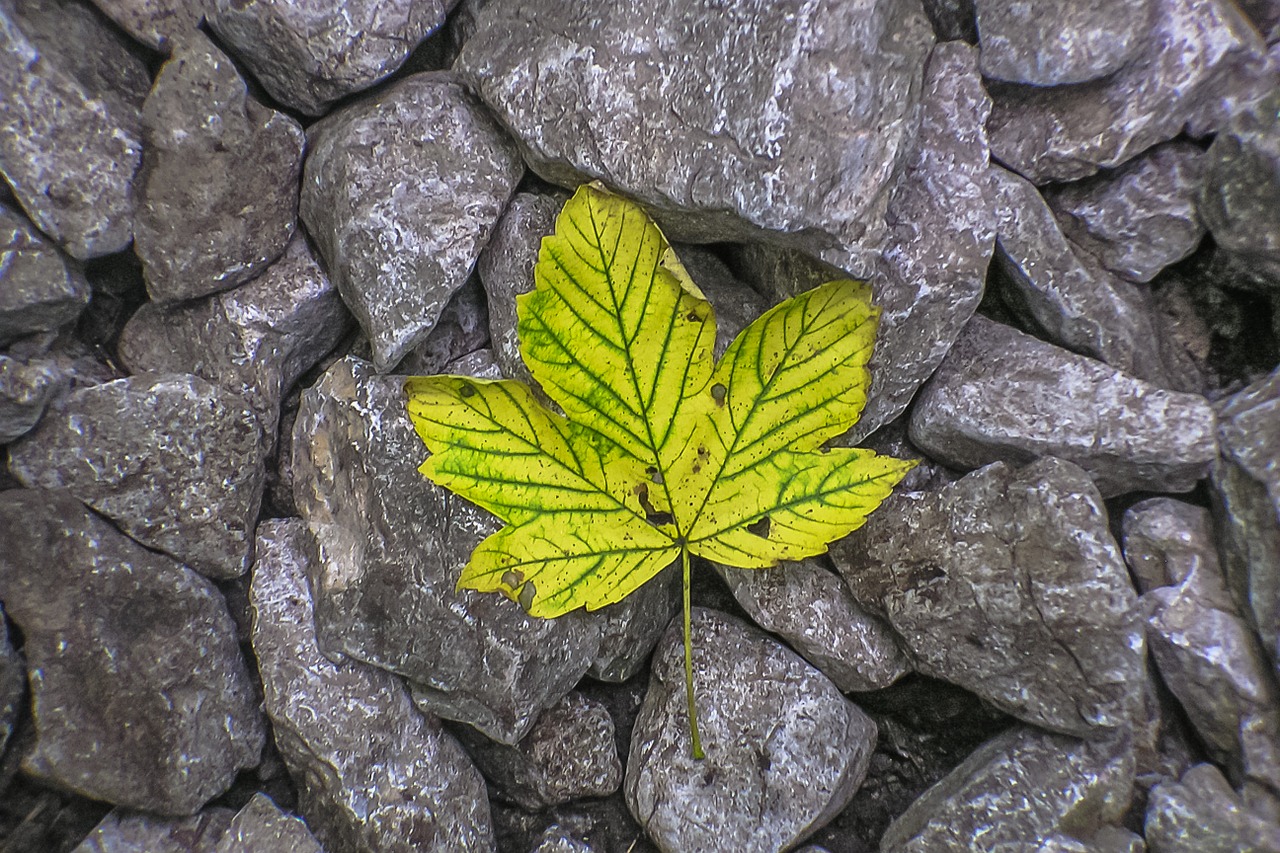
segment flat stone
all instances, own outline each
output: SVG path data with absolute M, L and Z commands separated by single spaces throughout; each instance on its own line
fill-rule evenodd
M 385 373 L 428 335 L 453 292 L 463 285 L 524 170 L 517 153 L 504 132 L 451 72 L 434 72 L 408 76 L 374 96 L 337 111 L 309 128 L 300 212 L 326 263 L 326 268 L 373 345 L 374 363 Z
M 217 841 L 223 836 L 235 815 L 233 811 L 226 808 L 214 807 L 187 818 L 172 819 L 118 809 L 108 813 L 72 853 L 215 853 Z
M 76 265 L 70 263 L 53 244 L 20 214 L 0 204 L 0 344 L 31 334 L 55 330 L 74 321 L 89 302 L 92 290 Z
M 1112 172 L 1064 185 L 1046 188 L 1045 198 L 1071 242 L 1091 253 L 1107 270 L 1132 281 L 1148 282 L 1166 267 L 1187 257 L 1197 248 L 1206 230 L 1199 216 L 1196 201 L 1204 173 L 1205 153 L 1189 142 L 1175 141 L 1155 146 Z
M 1053 86 L 1081 83 L 1107 76 L 1121 69 L 1143 51 L 1151 23 L 1153 3 L 1149 0 L 1118 4 L 1102 0 L 1053 0 L 1032 4 L 1010 0 L 975 0 L 977 28 L 981 45 L 981 67 L 985 76 L 996 80 L 1040 86 Z
M 910 439 L 930 456 L 958 468 L 970 469 L 999 460 L 1021 465 L 1041 456 L 1054 456 L 1077 463 L 1089 473 L 1105 497 L 1138 490 L 1188 492 L 1205 473 L 1216 454 L 1214 413 L 1200 395 L 1162 390 L 1093 360 L 1067 351 L 980 316 L 974 316 L 938 370 L 917 396 L 910 421 Z
M 899 493 L 871 515 L 864 527 L 831 547 L 834 559 L 858 603 L 883 616 L 902 641 L 918 672 L 959 685 L 1020 720 L 1061 733 L 1095 736 L 1102 730 L 1125 728 L 1133 718 L 1144 673 L 1142 627 L 1126 568 L 1108 528 L 1107 512 L 1096 489 L 1081 468 L 1048 457 L 1019 470 L 998 462 L 931 493 Z
M 9 470 L 29 488 L 67 489 L 143 544 L 166 552 L 209 577 L 226 579 L 246 572 L 265 479 L 265 441 L 255 415 L 239 397 L 190 374 L 141 374 L 71 392 L 55 411 L 47 413 L 36 428 L 9 447 Z
M 250 594 L 254 614 L 252 642 L 262 677 L 266 711 L 271 720 L 277 746 L 299 789 L 299 810 L 327 850 L 423 851 L 492 850 L 494 843 L 484 781 L 455 739 L 442 729 L 438 719 L 418 712 L 402 681 L 390 673 L 351 659 L 329 660 L 318 645 L 309 575 L 315 573 L 313 545 L 300 519 L 265 521 L 260 528 Z
M 215 849 L 213 853 L 325 853 L 302 819 L 286 814 L 266 795 L 257 792 L 235 816 Z
M 1245 851 L 1262 852 L 1280 850 L 1280 823 L 1266 820 L 1251 812 L 1215 766 L 1199 763 L 1187 771 L 1178 782 L 1169 781 L 1157 786 L 1151 794 L 1145 820 L 1145 834 L 1152 853 L 1238 853 Z
M 716 571 L 756 625 L 782 638 L 796 651 L 834 682 L 841 692 L 878 690 L 888 686 L 911 670 L 911 664 L 892 631 L 881 619 L 864 609 L 854 599 L 842 579 L 812 560 L 789 562 L 772 569 L 745 570 L 715 565 Z
M 922 853 L 953 850 L 980 853 L 1011 850 L 1036 850 L 1038 844 L 1059 832 L 1072 835 L 1095 832 L 1105 825 L 1119 821 L 1129 807 L 1133 784 L 1133 753 L 1123 741 L 1085 741 L 1017 726 L 984 744 L 909 807 L 886 831 L 880 845 L 881 853 Z
M 298 188 L 305 136 L 298 122 L 253 100 L 231 60 L 196 30 L 174 43 L 172 57 L 161 68 L 143 107 L 144 152 L 137 180 L 138 209 L 135 230 L 135 251 L 141 260 L 148 291 L 153 300 L 170 302 L 196 298 L 232 288 L 258 275 L 282 254 L 296 227 Z
M 349 357 L 333 365 L 318 384 L 304 393 L 293 433 L 295 504 L 318 542 L 319 560 L 311 567 L 319 642 L 327 654 L 348 656 L 408 677 L 420 706 L 434 714 L 470 724 L 495 741 L 514 745 L 529 731 L 543 710 L 553 705 L 577 683 L 595 657 L 600 643 L 597 617 L 580 612 L 552 620 L 529 617 L 518 604 L 498 595 L 455 589 L 456 580 L 475 545 L 500 527 L 495 518 L 427 480 L 416 468 L 428 454 L 408 419 L 402 377 L 379 377 L 368 363 Z
M 256 766 L 266 737 L 262 717 L 223 597 L 211 583 L 170 558 L 140 547 L 65 493 L 15 489 L 0 495 L 0 529 L 6 530 L 8 545 L 0 555 L 0 595 L 9 616 L 22 631 L 31 687 L 36 744 L 23 760 L 23 770 L 49 783 L 95 799 L 162 814 L 189 815 L 229 787 L 240 769 Z
M 97 7 L 133 38 L 153 49 L 167 53 L 174 40 L 195 30 L 201 22 L 204 12 L 204 4 L 199 0 L 92 0 Z
M 7 626 L 3 621 L 4 611 L 0 606 L 0 754 L 2 754 L 14 729 L 26 692 L 27 682 L 25 661 L 12 645 Z
M 624 787 L 628 808 L 661 851 L 759 851 L 787 849 L 803 840 L 841 811 L 862 783 L 876 740 L 876 725 L 841 694 L 833 683 L 798 656 L 754 628 L 717 611 L 695 608 L 692 615 L 693 667 L 699 728 L 706 759 L 692 758 L 680 623 L 674 621 L 655 652 L 649 688 L 633 731 Z
M 45 360 L 26 362 L 0 354 L 0 445 L 9 443 L 30 431 L 38 422 L 50 401 L 67 386 L 64 375 Z

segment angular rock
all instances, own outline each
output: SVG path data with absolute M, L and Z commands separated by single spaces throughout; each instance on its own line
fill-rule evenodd
M 1045 190 L 1045 199 L 1056 214 L 1061 229 L 1073 243 L 1090 252 L 1107 269 L 1128 280 L 1148 282 L 1164 268 L 1191 255 L 1206 232 L 1197 210 L 1196 196 L 1200 189 L 1206 159 L 1203 150 L 1189 142 L 1175 141 L 1156 146 L 1110 173 Z
M 55 330 L 75 320 L 89 302 L 92 289 L 79 270 L 65 259 L 60 252 L 21 215 L 0 204 L 0 344 L 34 333 Z
M 6 444 L 30 431 L 40 419 L 51 399 L 66 386 L 65 378 L 61 372 L 43 360 L 34 360 L 28 363 L 0 354 L 0 445 Z
M 213 853 L 325 853 L 302 819 L 287 815 L 266 795 L 258 793 L 236 814 Z
M 491 359 L 488 311 L 484 291 L 476 276 L 472 276 L 464 286 L 453 294 L 427 338 L 410 352 L 399 364 L 396 372 L 414 375 L 428 375 L 458 372 L 450 369 L 449 364 L 487 350 Z
M 1227 85 L 1241 61 L 1265 57 L 1265 47 L 1255 30 L 1233 4 L 1216 0 L 1150 0 L 1152 24 L 1138 57 L 1103 81 L 1089 86 L 995 86 L 989 129 L 993 157 L 1035 183 L 1076 180 L 1126 162 L 1153 145 L 1176 137 Z
M 1109 532 L 1106 510 L 1096 489 L 1079 467 L 1048 457 L 1019 470 L 998 462 L 933 493 L 901 493 L 871 516 L 865 526 L 831 548 L 837 565 L 859 603 L 884 617 L 903 642 L 919 672 L 957 684 L 1021 720 L 1061 733 L 1096 736 L 1099 730 L 1127 727 L 1136 709 L 1144 674 L 1142 629 L 1134 596 L 1120 552 Z
M 191 32 L 200 24 L 204 13 L 204 4 L 199 0 L 93 0 L 95 5 L 133 38 L 153 49 L 168 53 L 174 40 Z
M 134 209 L 132 181 L 141 159 L 140 108 L 150 83 L 146 67 L 104 18 L 86 2 L 49 0 L 5 1 L 0 8 L 0 107 L 7 119 L 0 123 L 0 170 L 20 204 L 36 225 L 75 258 L 83 259 L 110 254 L 126 248 L 132 238 Z
M 214 853 L 219 839 L 223 836 L 235 815 L 230 809 L 214 807 L 187 818 L 170 819 L 118 809 L 108 813 L 72 853 Z
M 224 599 L 210 582 L 169 558 L 138 546 L 66 493 L 18 489 L 0 494 L 0 529 L 5 529 L 7 546 L 0 555 L 0 594 L 8 615 L 22 630 L 31 686 L 37 744 L 23 760 L 24 770 L 48 782 L 92 798 L 162 814 L 191 814 L 230 786 L 238 770 L 256 765 L 265 740 L 264 725 Z
M 27 680 L 25 663 L 22 657 L 14 648 L 10 640 L 8 628 L 4 621 L 4 610 L 0 607 L 0 755 L 2 755 L 13 731 L 26 690 Z
M 715 310 L 716 336 L 713 352 L 714 358 L 719 359 L 739 333 L 771 307 L 769 302 L 747 284 L 738 280 L 723 261 L 709 249 L 693 245 L 676 246 L 677 253 L 686 271 Z
M 651 579 L 620 602 L 595 612 L 595 620 L 600 630 L 600 646 L 587 672 L 590 677 L 605 682 L 625 682 L 642 670 L 670 621 L 681 609 L 681 577 L 673 566 Z
M 294 430 L 295 503 L 319 545 L 319 561 L 311 567 L 319 643 L 327 654 L 351 656 L 409 678 L 419 705 L 437 715 L 471 724 L 493 740 L 514 745 L 533 725 L 539 713 L 556 702 L 576 684 L 597 653 L 600 641 L 596 618 L 580 612 L 553 620 L 530 618 L 518 604 L 498 595 L 455 590 L 456 579 L 475 545 L 499 526 L 493 517 L 425 479 L 416 469 L 427 453 L 407 417 L 402 377 L 379 377 L 366 362 L 349 357 L 333 365 L 318 384 L 304 393 Z
M 1215 414 L 1201 396 L 1161 390 L 1091 359 L 1067 351 L 980 316 L 974 316 L 937 372 L 916 398 L 909 427 L 912 442 L 933 457 L 957 468 L 973 468 L 999 460 L 1020 464 L 1042 456 L 1054 456 L 1077 463 L 1089 473 L 1105 497 L 1137 490 L 1175 492 L 1191 490 L 1216 455 Z
M 258 275 L 282 254 L 296 227 L 298 188 L 305 136 L 298 122 L 253 100 L 232 62 L 199 31 L 192 31 L 174 44 L 172 58 L 162 67 L 143 106 L 144 153 L 137 179 L 138 210 L 135 226 L 135 251 L 142 262 L 148 291 L 153 300 L 170 302 L 196 298 L 232 288 Z
M 1169 498 L 1160 497 L 1140 501 L 1125 511 L 1122 521 L 1122 540 L 1124 556 L 1141 594 L 1161 587 L 1181 585 L 1193 572 L 1199 571 L 1202 578 L 1222 574 L 1215 548 L 1212 520 L 1204 508 Z M 1216 588 L 1222 584 L 1220 576 L 1217 581 L 1210 581 Z M 1205 566 L 1212 566 L 1206 574 Z
M 828 679 L 784 647 L 735 618 L 698 607 L 693 612 L 693 666 L 700 736 L 706 759 L 692 758 L 680 625 L 674 621 L 655 652 L 649 689 L 633 732 L 624 788 L 628 808 L 661 851 L 782 850 L 797 844 L 840 812 L 863 781 L 876 739 L 876 725 L 842 695 Z
M 995 851 L 1036 849 L 1035 845 L 1060 831 L 1083 834 L 1120 819 L 1128 809 L 1133 785 L 1133 754 L 1123 741 L 1084 741 L 1017 726 L 987 742 L 915 802 L 886 831 L 879 849 L 885 853 L 923 853 L 936 850 Z
M 456 64 L 522 145 L 526 161 L 545 179 L 568 188 L 596 179 L 646 205 L 674 241 L 705 242 L 767 238 L 810 251 L 849 255 L 864 238 L 876 243 L 895 165 L 912 134 L 923 63 L 934 37 L 919 5 L 879 0 L 824 0 L 818 4 L 752 2 L 730 14 L 717 7 L 673 1 L 641 5 L 511 1 L 487 3 Z
M 742 570 L 718 565 L 714 567 L 741 606 L 758 626 L 777 635 L 834 682 L 841 692 L 867 691 L 885 688 L 911 670 L 911 662 L 899 646 L 893 633 L 879 618 L 866 611 L 853 598 L 843 580 L 814 561 L 789 562 L 772 569 Z
M 385 372 L 428 335 L 451 296 L 465 281 L 524 170 L 518 155 L 503 131 L 452 73 L 413 74 L 371 97 L 332 114 L 308 129 L 309 155 L 305 166 L 300 212 L 339 291 L 370 339 L 377 368 Z
M 334 101 L 369 87 L 396 71 L 423 39 L 444 22 L 446 12 L 457 0 L 353 0 L 338 6 L 324 1 L 278 3 L 272 0 L 209 0 L 204 6 L 210 26 L 253 73 L 273 98 L 308 115 L 322 115 Z
M 1280 823 L 1268 821 L 1251 812 L 1217 769 L 1210 764 L 1200 764 L 1188 770 L 1178 782 L 1165 782 L 1152 790 L 1145 822 L 1145 834 L 1151 853 L 1240 853 L 1247 850 L 1256 853 L 1280 850 Z
M 265 438 L 254 414 L 239 397 L 190 374 L 143 374 L 73 391 L 54 412 L 47 413 L 37 428 L 10 446 L 9 469 L 26 487 L 69 490 L 144 545 L 162 550 L 211 578 L 226 579 L 246 572 L 265 479 Z
M 1120 4 L 1099 0 L 1060 0 L 1030 4 L 1013 0 L 976 0 L 976 23 L 981 45 L 981 67 L 985 76 L 996 80 L 1040 86 L 1051 86 L 1081 83 L 1107 76 L 1119 70 L 1138 55 L 1145 46 L 1152 15 L 1152 0 Z

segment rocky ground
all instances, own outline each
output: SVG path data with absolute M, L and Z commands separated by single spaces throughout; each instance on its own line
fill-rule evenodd
M 862 0 L 594 3 L 577 0 L 294 0 L 0 0 L 0 439 L 8 461 L 0 486 L 0 851 L 555 851 L 1070 851 L 1084 853 L 1280 851 L 1280 4 L 1274 0 L 1044 0 Z M 571 188 L 592 179 L 642 202 L 660 222 L 720 316 L 722 343 L 774 302 L 842 273 L 868 279 L 884 312 L 867 412 L 848 440 L 922 462 L 869 523 L 821 558 L 758 573 L 698 565 L 693 621 L 705 761 L 688 756 L 676 587 L 669 573 L 614 607 L 543 622 L 503 598 L 453 589 L 468 552 L 497 523 L 417 473 L 424 451 L 405 415 L 402 375 L 442 372 L 527 378 L 516 351 L 514 297 L 529 288 L 537 247 Z

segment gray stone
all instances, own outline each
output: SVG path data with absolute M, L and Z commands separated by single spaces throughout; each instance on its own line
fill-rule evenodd
M 10 446 L 10 470 L 26 487 L 69 490 L 144 545 L 162 550 L 211 578 L 224 579 L 242 575 L 247 569 L 265 478 L 265 440 L 254 413 L 240 397 L 190 374 L 143 374 L 73 391 L 54 411 L 46 414 L 37 428 Z
M 25 662 L 22 657 L 14 648 L 10 640 L 8 628 L 4 621 L 4 611 L 0 606 L 0 755 L 4 755 L 4 750 L 13 731 L 26 691 L 27 680 Z
M 1084 741 L 1017 726 L 986 743 L 917 800 L 886 831 L 880 845 L 881 853 L 930 853 L 934 851 L 971 851 L 975 853 L 1036 850 L 1038 845 L 1056 833 L 1085 834 L 1119 820 L 1128 809 L 1133 787 L 1133 754 L 1124 741 Z
M 722 260 L 709 249 L 693 245 L 675 246 L 677 254 L 690 277 L 713 307 L 716 324 L 716 336 L 713 352 L 714 358 L 719 359 L 739 333 L 771 307 L 769 302 L 749 285 L 737 279 Z
M 1032 4 L 1015 0 L 976 0 L 976 23 L 981 45 L 981 67 L 985 76 L 996 80 L 1040 86 L 1051 86 L 1081 83 L 1107 76 L 1121 69 L 1143 50 L 1151 23 L 1152 0 L 1116 4 L 1107 0 L 1053 0 Z
M 56 248 L 21 215 L 0 204 L 0 344 L 34 333 L 55 330 L 75 320 L 90 301 L 91 287 L 76 266 L 68 262 Z
M 578 838 L 569 831 L 556 825 L 548 826 L 535 845 L 529 853 L 599 853 L 599 849 Z
M 162 67 L 143 106 L 144 152 L 137 180 L 138 209 L 135 226 L 135 251 L 142 262 L 148 293 L 157 301 L 181 301 L 228 290 L 258 275 L 282 254 L 296 227 L 298 189 L 305 139 L 301 126 L 290 117 L 265 107 L 250 96 L 233 63 L 199 31 L 192 31 L 174 44 L 172 58 Z
M 64 375 L 51 364 L 42 359 L 25 362 L 0 354 L 0 445 L 6 444 L 27 433 L 37 424 L 49 403 L 67 384 Z
M 1263 33 L 1268 43 L 1273 44 L 1280 42 L 1280 0 L 1239 0 L 1240 7 L 1252 19 L 1260 33 Z
M 839 693 L 835 685 L 788 649 L 738 620 L 712 610 L 695 608 L 692 615 L 693 667 L 700 736 L 706 759 L 692 758 L 680 621 L 674 621 L 655 652 L 649 688 L 633 731 L 624 789 L 628 808 L 661 851 L 773 851 L 793 847 L 840 812 L 864 779 L 876 738 L 876 724 Z
M 1170 781 L 1157 786 L 1152 792 L 1146 814 L 1145 834 L 1151 853 L 1272 853 L 1280 849 L 1280 824 L 1262 819 L 1249 810 L 1218 769 L 1208 764 L 1199 764 L 1187 771 L 1179 782 Z
M 236 814 L 215 849 L 213 853 L 325 853 L 303 821 L 299 818 L 287 815 L 266 795 L 258 793 Z
M 1124 556 L 1140 593 L 1147 593 L 1157 588 L 1182 584 L 1192 572 L 1199 570 L 1204 575 L 1203 566 L 1212 563 L 1211 577 L 1221 573 L 1215 548 L 1213 525 L 1208 512 L 1203 508 L 1169 498 L 1159 497 L 1140 501 L 1124 512 L 1121 525 Z M 1220 579 L 1215 584 L 1222 585 Z
M 8 615 L 22 631 L 31 687 L 37 744 L 23 759 L 24 769 L 38 778 L 88 797 L 161 814 L 191 814 L 230 786 L 239 769 L 256 766 L 265 740 L 264 725 L 224 599 L 210 582 L 169 558 L 138 546 L 65 493 L 15 489 L 0 496 L 0 529 L 6 530 L 7 546 L 0 555 L 0 594 Z
M 96 6 L 132 37 L 153 49 L 167 53 L 174 40 L 196 29 L 203 17 L 204 7 L 202 0 L 92 0 Z
M 378 377 L 368 363 L 349 357 L 333 365 L 318 384 L 304 393 L 293 435 L 295 502 L 319 544 L 319 559 L 312 569 L 318 639 L 325 653 L 347 655 L 408 677 L 420 706 L 440 716 L 469 723 L 494 740 L 513 745 L 532 727 L 539 713 L 556 702 L 576 684 L 598 652 L 599 630 L 592 616 L 580 612 L 552 620 L 529 617 L 518 604 L 499 595 L 455 589 L 456 579 L 475 545 L 500 526 L 493 517 L 427 480 L 416 469 L 427 453 L 408 419 L 402 377 Z
M 620 602 L 596 612 L 595 617 L 600 630 L 600 646 L 587 672 L 590 677 L 607 682 L 623 682 L 636 675 L 645 667 L 653 650 L 671 620 L 681 609 L 681 575 L 673 566 L 655 576 Z
M 256 415 L 267 436 L 268 454 L 275 445 L 282 398 L 299 378 L 340 342 L 352 322 L 335 288 L 312 255 L 302 234 L 295 234 L 283 256 L 257 278 L 229 292 L 170 307 L 146 302 L 130 319 L 121 332 L 117 347 L 121 361 L 132 372 L 190 372 L 243 398 Z
M 1213 352 L 1214 338 L 1212 310 L 1204 307 L 1213 303 L 1222 290 L 1213 286 L 1205 287 L 1203 281 L 1194 282 L 1176 272 L 1166 271 L 1152 293 L 1158 344 L 1170 383 L 1168 389 L 1205 395 L 1222 386 L 1216 363 L 1209 360 Z
M 310 152 L 305 166 L 300 212 L 339 291 L 369 337 L 378 369 L 386 372 L 429 334 L 453 292 L 463 285 L 524 170 L 513 145 L 491 117 L 451 72 L 415 74 L 312 125 L 307 132 Z
M 69 0 L 5 0 L 0 7 L 0 108 L 7 118 L 0 125 L 0 170 L 19 203 L 37 226 L 74 257 L 82 259 L 115 253 L 127 247 L 132 237 L 134 209 L 132 181 L 141 159 L 140 107 L 150 84 L 145 66 L 104 18 L 88 4 Z
M 397 367 L 396 372 L 411 375 L 425 375 L 457 373 L 448 366 L 454 362 L 482 351 L 488 351 L 492 361 L 492 352 L 487 349 L 490 342 L 488 313 L 484 290 L 474 274 L 462 288 L 455 292 L 443 310 L 427 338 L 406 355 Z
M 934 38 L 919 4 L 877 0 L 824 0 L 815 4 L 752 1 L 729 12 L 715 4 L 672 1 L 644 5 L 497 0 L 484 6 L 477 32 L 464 44 L 457 66 L 520 142 L 529 166 L 549 181 L 569 188 L 596 179 L 649 207 L 673 241 L 704 242 L 766 238 L 815 252 L 829 251 L 840 257 L 859 254 L 858 242 L 876 243 L 895 166 L 913 133 L 923 62 Z
M 1052 731 L 1089 736 L 1128 725 L 1136 709 L 1144 673 L 1142 628 L 1134 596 L 1120 552 L 1109 531 L 1106 510 L 1096 489 L 1080 468 L 1049 457 L 1019 470 L 998 462 L 933 493 L 900 493 L 871 515 L 865 526 L 831 548 L 837 565 L 859 603 L 884 617 L 901 638 L 918 671 L 968 689 L 1006 713 Z
M 459 745 L 433 717 L 418 712 L 402 682 L 392 674 L 353 660 L 330 661 L 318 647 L 308 574 L 314 571 L 312 550 L 304 523 L 293 519 L 264 522 L 259 531 L 258 554 L 250 590 L 253 613 L 253 645 L 262 677 L 266 708 L 280 753 L 299 787 L 299 810 L 328 851 L 375 850 L 395 853 L 417 851 L 494 850 L 494 840 L 484 782 Z
M 977 42 L 975 0 L 924 0 L 923 6 L 933 26 L 939 41 L 966 41 L 972 44 Z
M 171 819 L 117 809 L 107 814 L 87 837 L 71 853 L 215 853 L 216 845 L 236 814 L 229 809 L 214 807 L 187 818 Z
M 841 692 L 877 690 L 888 686 L 911 670 L 911 662 L 899 646 L 893 633 L 878 617 L 866 611 L 853 598 L 842 579 L 812 560 L 784 564 L 773 569 L 745 570 L 715 565 L 716 570 L 740 605 L 758 626 L 777 635 L 834 682 Z
M 1152 24 L 1138 57 L 1103 81 L 1088 86 L 1011 86 L 995 88 L 989 130 L 993 157 L 1037 184 L 1079 179 L 1126 162 L 1153 145 L 1176 137 L 1229 83 L 1242 59 L 1265 56 L 1265 47 L 1257 33 L 1233 4 L 1214 0 L 1151 0 Z
M 1191 143 L 1176 141 L 1155 146 L 1112 172 L 1070 184 L 1052 187 L 1045 191 L 1045 197 L 1069 240 L 1093 254 L 1106 269 L 1133 281 L 1148 282 L 1164 268 L 1191 255 L 1206 231 L 1198 215 L 1196 200 L 1204 170 L 1204 151 Z
M 1214 413 L 1200 395 L 1165 391 L 1088 358 L 1067 351 L 980 316 L 974 316 L 939 369 L 917 397 L 909 425 L 912 442 L 933 457 L 958 468 L 973 468 L 999 460 L 1020 464 L 1042 456 L 1055 456 L 1075 462 L 1089 473 L 1105 497 L 1137 490 L 1188 492 L 1205 473 L 1216 454 Z

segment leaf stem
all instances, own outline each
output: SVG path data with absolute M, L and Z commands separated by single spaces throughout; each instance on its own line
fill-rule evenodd
M 688 548 L 682 545 L 681 551 L 683 574 L 683 616 L 684 658 L 687 702 L 692 744 L 692 757 L 699 760 L 706 758 L 701 746 L 698 730 L 693 678 L 691 624 L 691 600 L 690 596 L 691 582 L 690 560 Z

